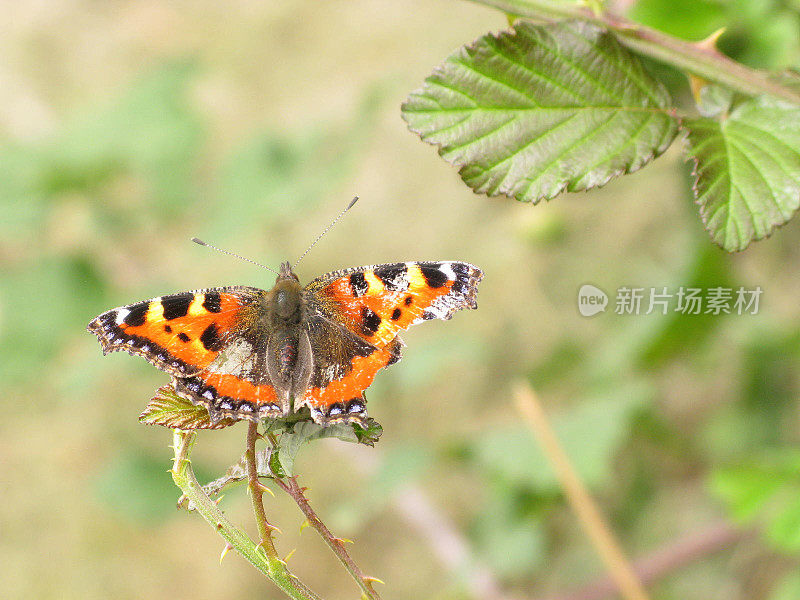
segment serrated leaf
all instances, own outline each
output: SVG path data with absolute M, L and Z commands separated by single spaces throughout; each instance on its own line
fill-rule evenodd
M 383 432 L 382 426 L 374 419 L 369 417 L 365 426 L 363 427 L 357 423 L 353 423 L 353 430 L 358 440 L 358 443 L 366 445 L 371 447 L 378 442 Z
M 564 21 L 545 25 L 518 24 L 513 31 L 483 37 L 462 48 L 437 67 L 421 89 L 411 94 L 401 109 L 410 129 L 429 143 L 439 146 L 440 156 L 460 169 L 461 179 L 477 192 L 492 195 L 503 194 L 521 201 L 536 202 L 554 197 L 563 190 L 576 191 L 603 185 L 613 177 L 636 170 L 667 149 L 677 133 L 677 121 L 669 112 L 671 100 L 664 87 L 646 73 L 640 61 L 621 46 L 612 34 L 585 21 Z
M 685 126 L 689 131 L 690 154 L 695 162 L 695 195 L 704 224 L 715 243 L 729 251 L 741 251 L 752 241 L 767 237 L 777 227 L 787 222 L 800 205 L 800 108 L 766 97 L 761 97 L 741 102 L 726 117 L 718 120 L 703 118 L 688 121 Z
M 207 410 L 201 406 L 195 406 L 189 401 L 179 396 L 168 386 L 162 386 L 150 401 L 138 418 L 141 423 L 151 425 L 160 425 L 174 429 L 192 430 L 197 429 L 220 429 L 235 424 L 236 420 L 228 418 L 222 418 L 216 422 L 212 423 Z

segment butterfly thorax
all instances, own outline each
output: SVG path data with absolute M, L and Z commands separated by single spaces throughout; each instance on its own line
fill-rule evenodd
M 302 288 L 297 280 L 289 280 L 279 278 L 273 288 L 268 294 L 268 302 L 270 300 L 273 325 L 277 327 L 297 325 L 301 322 L 303 305 L 302 296 Z
M 311 357 L 304 328 L 306 305 L 303 293 L 303 289 L 288 263 L 282 263 L 278 278 L 272 289 L 261 294 L 257 320 L 261 325 L 256 328 L 262 341 L 258 345 L 264 348 L 268 375 L 282 405 L 288 405 L 290 396 L 303 393 L 308 383 Z

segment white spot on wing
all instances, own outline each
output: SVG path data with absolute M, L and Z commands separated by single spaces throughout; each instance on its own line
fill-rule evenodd
M 445 262 L 440 265 L 439 270 L 447 276 L 449 281 L 454 281 L 457 279 L 456 274 L 452 267 L 452 262 Z
M 125 319 L 130 312 L 130 310 L 123 308 L 118 309 L 116 314 L 115 321 L 117 325 L 122 325 Z

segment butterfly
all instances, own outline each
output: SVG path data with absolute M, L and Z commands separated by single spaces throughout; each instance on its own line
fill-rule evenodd
M 307 407 L 314 422 L 324 425 L 341 422 L 367 424 L 365 393 L 378 371 L 399 361 L 403 344 L 397 333 L 415 324 L 432 319 L 449 319 L 461 308 L 476 309 L 477 287 L 483 275 L 480 268 L 462 261 L 395 263 L 351 268 L 327 273 L 302 286 L 288 261 L 281 265 L 275 285 L 269 290 L 243 286 L 210 288 L 168 295 L 110 310 L 91 320 L 87 329 L 98 337 L 104 354 L 118 350 L 141 356 L 171 376 L 175 394 L 207 409 L 212 424 L 224 419 L 259 421 L 263 419 L 286 417 Z

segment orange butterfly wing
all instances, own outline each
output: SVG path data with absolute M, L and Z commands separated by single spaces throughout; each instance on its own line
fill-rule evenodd
M 463 308 L 477 308 L 476 295 L 482 272 L 479 268 L 464 262 L 409 262 L 354 268 L 327 274 L 313 281 L 305 288 L 308 316 L 308 331 L 314 357 L 313 371 L 309 387 L 301 399 L 295 399 L 296 407 L 307 405 L 317 420 L 360 420 L 365 412 L 364 390 L 371 384 L 377 371 L 399 360 L 402 344 L 397 333 L 417 323 L 435 318 L 450 319 L 455 312 Z M 338 339 L 339 343 L 331 345 L 330 339 Z
M 268 380 L 265 369 L 260 371 L 255 358 L 263 348 L 257 341 L 244 338 L 247 318 L 262 290 L 245 287 L 228 287 L 207 289 L 164 296 L 107 311 L 91 321 L 87 328 L 100 339 L 104 353 L 122 351 L 142 356 L 157 367 L 173 376 L 173 386 L 178 394 L 198 404 L 206 405 L 213 421 L 221 414 L 255 419 L 267 416 L 275 416 L 283 411 L 277 405 L 275 392 Z M 231 357 L 221 356 L 226 351 Z

